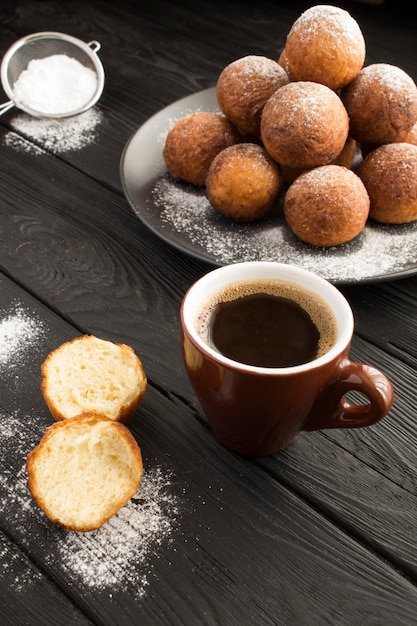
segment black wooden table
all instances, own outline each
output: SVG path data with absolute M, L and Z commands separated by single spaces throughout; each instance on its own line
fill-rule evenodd
M 0 54 L 23 35 L 45 30 L 66 32 L 86 42 L 98 39 L 107 80 L 100 103 L 81 120 L 52 129 L 12 109 L 0 118 L 1 339 L 0 354 L 0 624 L 283 625 L 287 626 L 362 625 L 395 626 L 417 624 L 417 423 L 415 386 L 417 365 L 417 279 L 411 274 L 392 280 L 341 285 L 357 318 L 351 356 L 379 366 L 393 381 L 396 397 L 392 411 L 382 422 L 368 429 L 303 433 L 286 451 L 271 457 L 248 459 L 225 450 L 215 441 L 187 380 L 182 363 L 179 336 L 179 306 L 187 287 L 214 265 L 171 246 L 139 220 L 123 193 L 119 167 L 125 144 L 144 122 L 164 107 L 192 93 L 214 86 L 220 70 L 233 59 L 250 54 L 278 55 L 291 24 L 310 3 L 295 1 L 163 1 L 7 0 L 0 5 Z M 144 402 L 129 425 L 143 452 L 145 471 L 144 485 L 130 504 L 99 531 L 82 535 L 65 532 L 48 521 L 33 502 L 26 487 L 25 459 L 52 421 L 40 392 L 40 365 L 49 352 L 63 342 L 84 333 L 131 345 L 139 353 L 149 380 Z M 381 5 L 341 2 L 360 23 L 367 42 L 367 62 L 395 63 L 417 80 L 417 20 L 411 10 L 396 3 Z

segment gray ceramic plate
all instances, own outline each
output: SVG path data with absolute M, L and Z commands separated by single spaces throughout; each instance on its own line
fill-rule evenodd
M 256 224 L 238 224 L 220 215 L 209 205 L 203 190 L 172 181 L 167 172 L 162 153 L 167 133 L 178 119 L 196 110 L 218 111 L 214 87 L 184 98 L 168 106 L 153 116 L 135 132 L 128 142 L 121 157 L 120 174 L 125 196 L 138 217 L 156 234 L 170 244 L 194 257 L 208 261 L 217 266 L 249 260 L 271 260 L 300 266 L 315 272 L 334 283 L 347 284 L 399 278 L 417 272 L 417 222 L 407 225 L 387 226 L 369 222 L 359 236 L 347 244 L 332 248 L 315 248 L 300 241 L 291 233 L 284 220 L 281 206 L 268 218 Z

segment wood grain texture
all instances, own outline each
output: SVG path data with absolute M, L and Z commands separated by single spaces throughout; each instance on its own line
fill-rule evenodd
M 30 626 L 34 624 L 41 626 L 52 626 L 58 623 L 76 624 L 80 626 L 88 626 L 93 623 L 69 599 L 40 569 L 29 560 L 26 554 L 18 549 L 16 544 L 0 531 L 0 554 L 2 565 L 1 570 L 0 601 L 2 609 L 1 620 L 2 625 L 6 626 L 17 624 L 24 626 Z
M 167 397 L 151 386 L 140 410 L 129 427 L 141 445 L 147 472 L 156 466 L 172 473 L 170 487 L 179 504 L 173 543 L 160 546 L 145 568 L 152 570 L 152 588 L 139 603 L 134 599 L 133 588 L 115 586 L 103 593 L 81 592 L 83 584 L 65 563 L 63 548 L 66 534 L 44 519 L 24 490 L 21 468 L 24 456 L 39 439 L 51 420 L 40 394 L 39 369 L 41 360 L 59 336 L 61 341 L 73 337 L 73 329 L 6 278 L 2 280 L 2 294 L 12 302 L 18 301 L 44 325 L 42 338 L 25 369 L 25 377 L 13 387 L 9 380 L 4 391 L 3 424 L 22 422 L 15 441 L 2 461 L 2 476 L 10 476 L 2 489 L 9 513 L 0 517 L 1 527 L 34 563 L 40 563 L 52 581 L 87 613 L 95 623 L 134 623 L 139 614 L 144 623 L 158 624 L 212 623 L 216 614 L 220 623 L 241 624 L 247 615 L 261 623 L 296 624 L 307 614 L 314 616 L 311 623 L 353 624 L 346 608 L 369 619 L 395 619 L 397 624 L 408 624 L 417 591 L 376 549 L 370 549 L 364 539 L 355 537 L 357 521 L 352 521 L 352 528 L 345 527 L 349 511 L 340 511 L 340 520 L 325 510 L 314 484 L 303 494 L 303 476 L 310 475 L 311 482 L 321 466 L 324 475 L 330 461 L 337 472 L 336 458 L 344 472 L 349 468 L 351 476 L 340 495 L 345 505 L 356 506 L 356 515 L 364 508 L 353 477 L 364 473 L 360 465 L 334 445 L 323 446 L 321 460 L 316 449 L 301 457 L 301 477 L 274 476 L 259 464 L 229 453 L 220 446 L 181 401 Z M 301 449 L 296 444 L 277 460 L 280 466 L 287 461 L 293 474 L 297 471 Z
M 345 294 L 354 309 L 356 333 L 368 339 L 410 365 L 416 366 L 417 324 L 417 318 L 415 314 L 415 300 L 417 293 L 417 280 L 414 276 L 391 282 L 373 285 L 371 289 L 365 286 L 356 289 L 352 287 L 343 289 Z
M 7 229 L 7 236 L 1 243 L 1 263 L 4 269 L 30 288 L 76 323 L 79 328 L 120 341 L 129 340 L 144 357 L 144 363 L 152 378 L 154 368 L 149 357 L 159 359 L 158 371 L 162 373 L 161 386 L 176 371 L 180 348 L 178 318 L 180 301 L 188 286 L 200 274 L 196 271 L 187 277 L 188 259 L 183 255 L 174 253 L 165 245 L 165 256 L 158 240 L 141 225 L 127 206 L 126 201 L 76 170 L 68 169 L 64 164 L 48 155 L 33 158 L 12 151 L 7 160 L 1 152 L 4 167 L 0 185 L 0 192 L 8 198 L 0 210 L 3 227 Z M 14 179 L 15 173 L 23 170 L 26 177 Z M 15 188 L 15 194 L 10 198 L 7 191 Z M 56 188 L 61 191 L 57 199 Z M 45 159 L 49 165 L 44 169 Z
M 286 451 L 268 458 L 248 459 L 228 452 L 215 441 L 184 373 L 179 336 L 179 306 L 186 289 L 212 265 L 191 258 L 160 240 L 136 218 L 123 195 L 119 173 L 120 156 L 128 139 L 149 116 L 182 96 L 215 84 L 219 72 L 230 60 L 250 53 L 276 56 L 294 19 L 311 3 L 233 0 L 221 3 L 184 0 L 179 3 L 101 0 L 47 1 L 13 0 L 0 6 L 0 55 L 20 36 L 45 29 L 68 32 L 85 41 L 100 40 L 107 87 L 96 109 L 102 114 L 95 141 L 81 149 L 63 153 L 18 149 L 5 144 L 18 111 L 0 117 L 0 321 L 18 303 L 37 321 L 42 331 L 24 359 L 2 370 L 0 378 L 0 573 L 1 623 L 14 624 L 194 625 L 363 626 L 409 626 L 414 623 L 417 598 L 416 441 L 415 385 L 417 360 L 416 277 L 375 284 L 346 286 L 342 289 L 352 306 L 357 324 L 350 356 L 374 364 L 391 377 L 396 393 L 393 409 L 383 421 L 370 428 L 302 433 Z M 123 565 L 131 577 L 109 588 L 90 588 L 68 561 L 74 546 L 65 533 L 47 521 L 32 501 L 26 487 L 25 458 L 52 421 L 40 392 L 40 363 L 55 346 L 85 332 L 132 345 L 142 359 L 149 382 L 144 401 L 129 426 L 142 448 L 147 474 L 160 470 L 166 478 L 167 495 L 174 500 L 169 538 L 154 543 L 144 559 L 140 550 Z M 366 38 L 368 61 L 397 63 L 417 79 L 416 16 L 391 4 L 376 7 L 357 2 L 341 2 L 361 23 Z M 102 548 L 94 536 L 87 539 L 94 554 Z M 147 580 L 143 595 L 136 595 L 141 574 Z M 31 147 L 37 142 L 22 135 Z

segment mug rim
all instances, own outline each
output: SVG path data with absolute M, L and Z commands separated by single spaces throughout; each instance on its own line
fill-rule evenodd
M 354 326 L 353 313 L 349 303 L 343 294 L 330 282 L 316 273 L 297 266 L 273 261 L 244 261 L 219 267 L 208 272 L 195 281 L 187 290 L 181 303 L 180 318 L 182 330 L 188 338 L 205 356 L 227 368 L 249 373 L 262 375 L 293 374 L 300 372 L 310 371 L 332 361 L 346 350 L 350 344 L 352 338 Z M 203 303 L 213 294 L 226 285 L 234 282 L 267 278 L 288 281 L 299 285 L 317 294 L 325 301 L 332 311 L 337 321 L 338 331 L 335 343 L 327 352 L 316 359 L 299 365 L 284 367 L 267 367 L 245 364 L 225 356 L 207 344 L 199 335 L 195 326 L 195 318 Z M 343 325 L 340 323 L 343 316 Z M 241 273 L 239 277 L 235 275 Z

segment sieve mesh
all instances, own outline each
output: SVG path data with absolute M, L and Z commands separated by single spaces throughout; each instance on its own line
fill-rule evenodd
M 3 60 L 1 70 L 2 85 L 9 98 L 14 99 L 13 87 L 20 75 L 27 67 L 30 61 L 49 57 L 55 55 L 65 55 L 74 59 L 96 73 L 97 79 L 97 89 L 95 95 L 79 110 L 62 115 L 62 117 L 79 113 L 88 109 L 99 99 L 104 87 L 104 71 L 96 53 L 100 46 L 97 41 L 87 44 L 73 37 L 62 33 L 44 32 L 28 36 L 23 38 L 10 48 Z M 19 105 L 20 108 L 33 115 L 44 115 L 42 114 Z M 52 117 L 61 117 L 59 114 Z
M 12 89 L 14 84 L 21 74 L 27 67 L 31 60 L 46 58 L 53 55 L 59 54 L 63 54 L 73 58 L 90 69 L 96 72 L 96 68 L 91 59 L 87 55 L 85 51 L 70 42 L 59 39 L 44 38 L 30 41 L 29 41 L 17 49 L 9 61 L 7 69 L 7 80 Z

